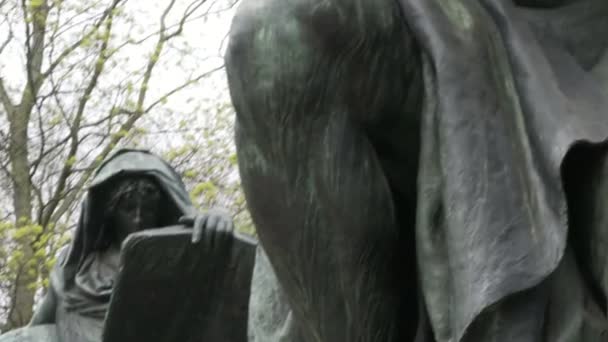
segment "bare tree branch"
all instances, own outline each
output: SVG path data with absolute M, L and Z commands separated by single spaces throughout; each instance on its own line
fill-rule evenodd
M 51 64 L 48 69 L 44 72 L 43 77 L 48 77 L 58 65 L 75 51 L 78 47 L 82 45 L 84 41 L 88 40 L 96 34 L 98 30 L 108 17 L 112 16 L 113 12 L 122 0 L 113 0 L 112 4 L 105 10 L 101 18 L 94 24 L 92 29 L 80 39 L 75 42 L 63 51 Z
M 207 0 L 196 0 L 191 3 L 188 6 L 184 12 L 184 13 L 180 21 L 177 29 L 172 33 L 168 35 L 167 34 L 166 40 L 170 39 L 175 36 L 180 35 L 183 31 L 184 26 L 189 17 L 201 7 L 206 1 Z
M 163 30 L 167 30 L 175 28 L 178 30 L 180 26 L 194 21 L 205 17 L 214 13 L 207 12 L 196 16 L 190 16 L 187 20 L 178 22 L 170 25 L 167 25 L 164 29 L 160 29 L 150 33 L 143 37 L 136 40 L 129 39 L 117 47 L 118 50 L 128 45 L 132 46 L 139 45 L 145 42 L 154 37 L 158 36 Z
M 181 85 L 175 88 L 168 92 L 157 100 L 153 102 L 147 107 L 146 106 L 145 113 L 150 111 L 159 104 L 173 95 L 193 84 L 210 75 L 217 71 L 222 70 L 224 66 L 222 65 L 204 73 L 192 79 L 187 81 Z
M 5 40 L 0 46 L 0 54 L 2 54 L 6 47 L 7 47 L 14 37 L 14 34 L 11 28 L 9 26 L 9 34 L 8 34 L 6 39 Z
M 166 37 L 166 19 L 171 10 L 175 4 L 176 0 L 171 0 L 169 4 L 164 11 L 162 15 L 160 24 L 161 28 L 160 31 L 159 38 L 155 46 L 154 51 L 149 60 L 141 85 L 138 97 L 136 109 L 137 114 L 140 116 L 143 114 L 143 110 L 144 104 L 148 89 L 148 85 L 154 69 L 162 52 L 165 43 L 169 38 Z
M 95 3 L 93 3 L 89 6 L 84 8 L 76 14 L 70 18 L 66 19 L 61 27 L 57 29 L 56 37 L 58 37 L 73 29 L 75 27 L 94 21 L 100 17 L 100 14 L 98 13 L 76 21 L 75 20 L 81 17 L 82 13 L 86 13 L 95 7 Z M 84 33 L 86 30 L 86 26 L 83 31 Z M 102 12 L 101 15 L 106 13 Z
M 96 87 L 100 76 L 103 70 L 107 60 L 106 54 L 108 49 L 112 26 L 113 13 L 111 11 L 107 18 L 102 44 L 95 65 L 94 72 L 85 91 L 81 97 L 78 106 L 77 112 L 73 121 L 70 134 L 71 136 L 71 142 L 70 149 L 68 153 L 66 161 L 59 176 L 58 184 L 54 193 L 46 208 L 46 213 L 42 216 L 41 225 L 46 226 L 51 218 L 60 201 L 73 165 L 71 161 L 77 154 L 80 143 L 78 136 L 81 128 L 83 116 L 88 102 L 93 91 Z M 114 0 L 116 4 L 121 0 Z
M 0 78 L 0 101 L 2 104 L 5 110 L 9 115 L 10 117 L 14 111 L 14 105 L 5 87 L 4 82 L 2 78 Z
M 27 60 L 26 58 L 27 83 L 23 92 L 20 104 L 20 111 L 24 117 L 25 121 L 29 121 L 29 116 L 36 101 L 36 97 L 42 84 L 41 71 L 44 53 L 46 28 L 46 22 L 48 15 L 48 6 L 46 1 L 43 1 L 34 8 L 33 6 L 29 11 L 25 0 L 22 0 L 22 8 L 25 21 Z M 31 29 L 27 19 L 31 13 L 31 20 L 32 25 Z

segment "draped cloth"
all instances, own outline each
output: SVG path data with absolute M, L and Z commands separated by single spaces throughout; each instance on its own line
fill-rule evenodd
M 574 146 L 585 144 L 602 146 L 608 134 L 608 89 L 597 69 L 601 66 L 608 34 L 608 3 L 600 1 L 579 1 L 569 5 L 543 9 L 518 7 L 511 1 L 473 0 L 399 0 L 405 20 L 423 51 L 425 102 L 422 118 L 422 148 L 420 161 L 416 236 L 418 261 L 425 306 L 437 341 L 461 341 L 475 320 L 483 320 L 482 313 L 509 296 L 534 288 L 547 279 L 562 261 L 568 244 L 568 211 L 561 171 L 565 158 Z M 515 336 L 518 341 L 541 341 L 543 308 L 532 317 L 509 321 L 506 308 L 500 324 L 515 326 L 525 320 L 540 327 L 521 328 L 527 332 Z M 537 293 L 518 306 L 529 304 L 539 297 Z

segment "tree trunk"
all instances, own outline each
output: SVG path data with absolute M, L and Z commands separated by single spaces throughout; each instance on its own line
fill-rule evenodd
M 23 112 L 17 111 L 10 122 L 11 139 L 9 149 L 13 179 L 13 201 L 15 210 L 16 226 L 19 227 L 30 223 L 32 208 L 31 181 L 29 176 L 28 145 L 27 139 L 28 135 L 28 115 L 23 115 Z M 20 266 L 16 275 L 7 325 L 5 329 L 10 330 L 27 324 L 32 316 L 35 293 L 35 289 L 30 285 L 36 282 L 38 276 L 29 270 L 34 268 L 30 264 L 33 259 L 33 249 L 29 240 L 30 236 L 26 236 L 16 241 L 24 259 L 19 262 Z
M 32 187 L 30 175 L 29 162 L 28 127 L 33 109 L 37 101 L 37 96 L 43 81 L 43 77 L 41 72 L 45 47 L 46 24 L 49 8 L 46 0 L 34 2 L 28 2 L 31 26 L 26 26 L 26 36 L 28 49 L 26 58 L 27 80 L 19 105 L 14 107 L 12 113 L 9 113 L 10 135 L 9 154 L 13 186 L 13 201 L 15 218 L 17 227 L 32 223 L 31 219 L 32 211 Z M 11 305 L 5 330 L 10 330 L 27 324 L 32 316 L 36 289 L 33 285 L 37 282 L 38 275 L 37 268 L 34 263 L 34 253 L 30 234 L 25 234 L 25 236 L 17 240 L 17 250 L 21 252 L 22 258 L 19 264 L 11 297 Z

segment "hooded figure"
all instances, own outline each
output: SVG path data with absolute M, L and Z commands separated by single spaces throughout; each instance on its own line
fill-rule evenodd
M 257 258 L 253 284 L 275 284 L 252 289 L 251 328 L 255 341 L 403 341 L 466 342 L 491 341 L 545 342 L 562 341 L 592 342 L 607 341 L 608 249 L 607 216 L 608 172 L 606 141 L 608 130 L 608 0 L 244 0 L 234 18 L 226 63 L 232 98 L 236 111 L 237 152 L 244 191 L 265 254 Z
M 56 324 L 60 342 L 90 342 L 100 341 L 114 283 L 120 268 L 120 245 L 130 233 L 146 229 L 169 226 L 179 223 L 194 224 L 193 243 L 200 239 L 202 229 L 216 229 L 229 231 L 233 228 L 231 218 L 221 210 L 212 210 L 200 216 L 193 206 L 182 181 L 173 168 L 157 156 L 146 151 L 125 149 L 119 151 L 105 161 L 98 169 L 83 201 L 81 215 L 71 244 L 60 252 L 56 265 L 51 273 L 49 291 L 29 325 Z

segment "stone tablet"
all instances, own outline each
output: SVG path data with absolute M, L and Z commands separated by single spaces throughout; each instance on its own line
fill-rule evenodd
M 154 341 L 158 342 L 195 341 L 247 342 L 247 322 L 250 288 L 256 245 L 252 239 L 236 234 L 231 241 L 220 246 L 201 242 L 197 244 L 191 244 L 192 231 L 177 226 L 133 234 L 123 243 L 122 269 L 114 289 L 106 322 L 103 342 L 123 342 Z

